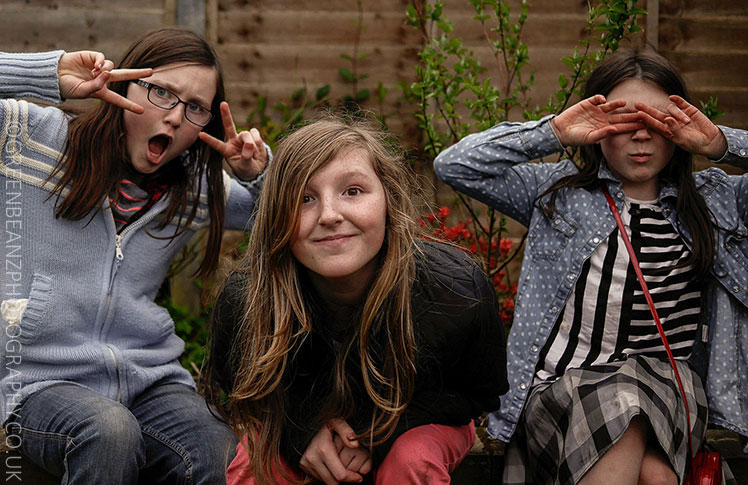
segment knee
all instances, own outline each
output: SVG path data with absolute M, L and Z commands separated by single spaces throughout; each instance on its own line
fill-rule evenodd
M 184 454 L 185 473 L 192 476 L 192 483 L 197 484 L 226 483 L 226 471 L 236 455 L 238 439 L 231 429 L 216 421 L 214 426 L 200 429 L 194 433 L 180 439 L 180 446 Z
M 654 456 L 649 452 L 647 452 L 642 462 L 639 480 L 639 485 L 677 485 L 678 481 L 677 476 L 671 466 L 659 456 Z
M 91 407 L 90 414 L 76 425 L 77 431 L 74 435 L 73 442 L 88 442 L 112 450 L 118 450 L 124 454 L 131 454 L 144 447 L 143 440 L 139 425 L 136 419 L 128 409 L 120 404 L 109 400 L 102 400 Z
M 428 441 L 413 439 L 407 432 L 397 439 L 376 471 L 377 483 L 422 483 L 425 477 L 437 477 L 448 476 L 447 466 L 432 453 Z M 437 480 L 432 483 L 441 483 Z M 397 481 L 393 477 L 398 477 Z M 389 478 L 383 481 L 385 477 Z

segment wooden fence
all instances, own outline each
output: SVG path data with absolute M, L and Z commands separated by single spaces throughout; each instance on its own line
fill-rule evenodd
M 420 136 L 412 116 L 413 106 L 405 102 L 398 84 L 412 82 L 422 40 L 419 34 L 404 23 L 406 9 L 412 0 L 361 0 L 360 8 L 355 0 L 124 0 L 116 2 L 100 0 L 3 0 L 0 4 L 0 51 L 76 50 L 85 49 L 100 50 L 115 61 L 134 37 L 152 28 L 168 25 L 185 25 L 205 35 L 215 45 L 226 74 L 227 96 L 238 124 L 247 126 L 247 117 L 262 96 L 267 98 L 269 106 L 288 101 L 292 93 L 305 86 L 312 95 L 320 86 L 329 85 L 333 99 L 352 92 L 353 85 L 343 79 L 337 70 L 351 65 L 341 55 L 369 54 L 357 64 L 358 73 L 369 75 L 357 87 L 375 90 L 380 81 L 389 91 L 382 104 L 370 103 L 368 107 L 391 115 L 388 119 L 392 132 L 400 134 L 405 145 L 418 145 Z M 727 113 L 718 122 L 741 128 L 748 128 L 748 0 L 639 0 L 639 4 L 651 13 L 639 21 L 646 31 L 633 37 L 631 46 L 648 42 L 669 57 L 684 73 L 695 99 L 704 101 L 718 96 L 720 108 Z M 558 74 L 566 70 L 559 58 L 569 55 L 582 37 L 587 15 L 587 0 L 533 0 L 522 37 L 529 47 L 530 62 L 536 81 L 530 94 L 534 103 L 542 105 L 557 87 Z M 447 0 L 446 14 L 467 46 L 475 50 L 483 65 L 492 68 L 494 60 L 467 0 Z M 516 238 L 524 229 L 512 224 L 509 233 Z M 516 12 L 518 0 L 509 0 Z
M 305 85 L 311 90 L 329 83 L 332 96 L 341 96 L 352 89 L 337 72 L 340 67 L 350 67 L 340 54 L 369 53 L 359 64 L 359 72 L 369 75 L 360 85 L 373 90 L 380 81 L 390 90 L 382 110 L 404 116 L 413 108 L 402 103 L 396 83 L 412 81 L 421 40 L 417 32 L 404 24 L 404 13 L 410 0 L 362 0 L 364 28 L 358 46 L 354 45 L 359 17 L 356 0 L 332 0 L 324 2 L 309 0 L 131 0 L 112 2 L 99 0 L 4 0 L 0 5 L 0 49 L 7 51 L 35 51 L 49 49 L 99 49 L 115 60 L 137 34 L 159 26 L 181 24 L 199 31 L 215 44 L 225 69 L 229 100 L 239 122 L 244 121 L 260 95 L 267 97 L 271 104 L 288 99 L 292 92 Z M 695 98 L 703 100 L 716 95 L 726 115 L 719 122 L 748 129 L 748 2 L 741 0 L 640 0 L 640 5 L 657 14 L 641 19 L 648 40 L 676 63 L 688 80 Z M 569 54 L 583 33 L 587 0 L 538 0 L 531 2 L 530 15 L 522 37 L 529 44 L 531 67 L 537 74 L 532 96 L 541 105 L 555 87 L 557 76 L 565 69 L 558 59 Z M 467 45 L 476 49 L 486 66 L 493 63 L 481 31 L 472 19 L 473 13 L 466 0 L 448 0 L 446 13 Z M 409 130 L 409 121 L 394 115 L 395 131 Z

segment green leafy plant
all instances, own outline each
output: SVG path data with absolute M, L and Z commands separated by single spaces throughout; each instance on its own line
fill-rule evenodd
M 312 112 L 322 107 L 330 106 L 331 102 L 330 95 L 331 88 L 329 84 L 324 84 L 316 89 L 312 95 L 309 88 L 305 85 L 292 93 L 287 101 L 278 102 L 272 108 L 276 115 L 269 113 L 267 97 L 263 96 L 258 97 L 256 106 L 252 109 L 247 119 L 247 125 L 258 129 L 263 139 L 271 148 L 275 148 L 278 140 L 281 136 L 300 123 Z
M 508 2 L 497 0 L 467 0 L 475 13 L 473 18 L 491 50 L 493 61 L 490 68 L 483 66 L 473 50 L 466 47 L 462 39 L 454 34 L 454 25 L 445 17 L 443 0 L 430 2 L 414 1 L 407 7 L 406 22 L 420 33 L 424 44 L 415 67 L 416 81 L 405 89 L 405 96 L 415 104 L 415 116 L 424 135 L 424 153 L 430 159 L 468 134 L 484 130 L 502 121 L 507 121 L 511 113 L 519 113 L 526 119 L 537 119 L 547 114 L 560 112 L 579 91 L 580 83 L 599 60 L 617 48 L 621 40 L 640 30 L 636 23 L 636 16 L 646 12 L 635 7 L 635 2 L 626 0 L 604 0 L 589 8 L 584 37 L 571 56 L 561 59 L 572 73 L 558 77 L 559 89 L 543 107 L 531 107 L 530 90 L 534 83 L 534 73 L 525 73 L 529 60 L 528 47 L 522 39 L 522 33 L 529 19 L 529 6 L 526 0 L 519 1 L 518 13 L 512 13 Z M 457 206 L 465 216 L 463 223 L 476 240 L 486 242 L 476 246 L 486 272 L 493 277 L 501 273 L 504 278 L 512 280 L 500 252 L 505 243 L 507 220 L 503 215 L 456 192 Z M 524 236 L 511 256 L 519 255 Z
M 700 101 L 701 110 L 712 122 L 726 113 L 718 108 L 718 98 L 714 97 L 710 97 L 707 102 Z
M 359 73 L 359 62 L 372 54 L 368 52 L 360 52 L 361 35 L 369 28 L 363 22 L 363 18 L 364 12 L 361 0 L 356 0 L 358 17 L 352 22 L 356 28 L 353 45 L 353 51 L 351 55 L 344 53 L 339 56 L 350 63 L 350 67 L 341 67 L 338 72 L 345 81 L 351 85 L 351 93 L 343 96 L 342 100 L 344 105 L 352 109 L 357 109 L 358 104 L 367 101 L 370 97 L 370 91 L 364 88 L 360 89 L 359 82 L 369 78 L 368 74 Z

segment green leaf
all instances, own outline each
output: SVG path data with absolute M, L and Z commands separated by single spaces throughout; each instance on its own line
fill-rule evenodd
M 316 100 L 319 101 L 326 97 L 329 93 L 331 88 L 329 84 L 326 84 L 318 89 L 316 93 Z
M 298 89 L 292 93 L 291 97 L 292 101 L 296 101 L 300 99 L 305 93 L 305 88 L 300 88 Z
M 381 81 L 379 81 L 377 87 L 377 97 L 379 101 L 383 101 L 387 94 L 388 90 Z
M 368 99 L 370 95 L 370 91 L 367 89 L 362 89 L 356 93 L 355 100 L 355 101 L 360 102 L 366 101 Z
M 341 76 L 345 80 L 351 82 L 354 80 L 354 76 L 351 70 L 346 68 L 341 68 L 340 67 L 339 72 Z

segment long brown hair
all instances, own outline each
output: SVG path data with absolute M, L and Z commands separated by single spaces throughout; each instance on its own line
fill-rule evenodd
M 358 355 L 364 387 L 374 406 L 370 429 L 359 438 L 371 447 L 386 440 L 393 432 L 400 416 L 412 395 L 415 376 L 415 342 L 411 311 L 411 290 L 415 277 L 415 262 L 418 257 L 416 211 L 410 196 L 412 176 L 379 129 L 368 123 L 327 116 L 304 127 L 282 140 L 267 174 L 243 267 L 247 274 L 246 305 L 231 357 L 239 366 L 229 404 L 231 424 L 246 436 L 252 471 L 260 484 L 271 481 L 273 467 L 279 471 L 279 449 L 284 419 L 284 390 L 281 382 L 290 358 L 313 329 L 315 313 L 300 279 L 302 268 L 291 252 L 292 237 L 297 228 L 305 186 L 311 177 L 339 154 L 360 148 L 367 153 L 384 189 L 387 207 L 386 233 L 375 278 L 368 291 L 348 345 L 338 352 L 334 373 L 334 388 L 322 422 L 329 418 L 350 416 L 356 406 L 351 389 L 351 378 L 344 367 L 350 355 Z
M 676 206 L 677 212 L 691 238 L 692 251 L 684 266 L 694 264 L 699 278 L 707 277 L 712 268 L 715 250 L 714 245 L 713 219 L 703 198 L 697 191 L 692 175 L 693 167 L 692 154 L 675 145 L 675 151 L 667 165 L 659 174 L 660 184 L 678 187 Z M 620 83 L 629 79 L 640 79 L 658 86 L 670 95 L 678 95 L 690 102 L 685 81 L 668 59 L 654 51 L 648 49 L 618 51 L 602 61 L 591 74 L 586 84 L 583 99 L 599 94 L 607 95 Z M 598 189 L 603 184 L 597 173 L 604 158 L 599 143 L 580 147 L 579 173 L 561 178 L 538 197 L 539 204 L 546 214 L 552 214 L 558 191 L 568 188 Z
M 103 198 L 117 189 L 124 175 L 128 161 L 122 108 L 102 101 L 94 108 L 69 121 L 67 141 L 60 160 L 49 179 L 59 177 L 52 194 L 57 196 L 55 216 L 79 221 L 100 209 Z M 221 156 L 198 139 L 183 156 L 176 157 L 159 170 L 159 175 L 167 185 L 169 204 L 157 228 L 161 230 L 176 218 L 176 230 L 166 239 L 173 239 L 188 229 L 197 211 L 204 176 L 206 180 L 210 221 L 206 254 L 197 272 L 206 276 L 216 268 L 222 238 L 225 203 Z M 224 100 L 224 88 L 222 71 L 215 52 L 205 40 L 189 30 L 177 28 L 163 28 L 145 34 L 135 41 L 124 54 L 117 68 L 154 68 L 175 63 L 197 63 L 215 69 L 217 74 L 217 90 L 211 105 L 211 112 L 218 114 L 220 102 Z M 220 116 L 215 116 L 203 131 L 223 140 L 224 132 Z M 109 83 L 109 89 L 126 97 L 129 80 Z M 61 196 L 68 185 L 70 192 L 66 197 Z

